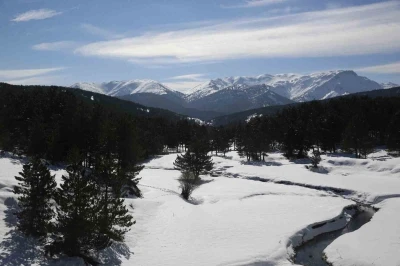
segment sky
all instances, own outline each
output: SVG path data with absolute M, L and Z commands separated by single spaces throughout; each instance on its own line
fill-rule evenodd
M 172 88 L 184 92 L 209 79 L 231 76 L 254 76 L 264 74 L 295 73 L 302 74 L 332 70 L 355 70 L 358 74 L 380 82 L 392 82 L 400 84 L 400 1 L 348 0 L 150 0 L 0 0 L 0 81 L 16 84 L 37 84 L 69 86 L 77 82 L 102 82 L 116 80 L 147 79 L 157 80 Z

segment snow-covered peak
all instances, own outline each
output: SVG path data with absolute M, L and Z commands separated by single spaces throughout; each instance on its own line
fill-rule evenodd
M 166 86 L 156 81 L 144 79 L 145 80 L 135 79 L 136 80 L 120 81 L 114 81 L 99 83 L 90 83 L 84 82 L 80 83 L 76 83 L 70 87 L 79 88 L 85 90 L 117 97 L 118 96 L 122 96 L 134 94 L 139 93 L 148 93 L 160 95 L 169 94 L 167 93 L 179 94 L 179 92 L 174 91 Z
M 397 87 L 399 87 L 400 85 L 397 84 L 392 82 L 385 82 L 387 83 L 383 83 L 379 84 L 384 88 L 382 89 L 387 89 Z
M 212 80 L 195 87 L 187 97 L 188 101 L 194 101 L 214 93 L 231 86 L 236 86 L 240 85 L 244 87 L 249 87 L 257 85 L 266 85 L 271 87 L 271 90 L 280 95 L 296 101 L 306 101 L 316 99 L 325 99 L 351 93 L 373 90 L 382 88 L 381 85 L 364 77 L 358 76 L 353 70 L 335 70 L 332 71 L 312 73 L 307 75 L 296 74 L 292 73 L 271 75 L 267 74 L 252 77 L 250 76 L 238 76 Z

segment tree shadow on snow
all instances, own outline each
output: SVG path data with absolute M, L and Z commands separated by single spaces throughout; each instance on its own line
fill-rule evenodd
M 241 164 L 243 165 L 260 166 L 282 166 L 282 163 L 273 161 L 242 161 Z
M 125 260 L 129 260 L 131 255 L 135 254 L 134 253 L 130 251 L 129 247 L 125 244 L 123 243 L 119 243 L 115 242 L 111 246 L 100 252 L 98 258 L 102 265 L 115 265 L 117 266 L 122 264 L 122 258 L 125 258 Z
M 38 264 L 39 265 L 50 265 L 44 259 L 43 253 L 40 248 L 40 244 L 34 239 L 26 237 L 15 229 L 17 221 L 15 214 L 18 210 L 18 205 L 15 199 L 10 197 L 5 200 L 5 204 L 7 208 L 4 212 L 5 216 L 4 220 L 7 227 L 11 228 L 9 232 L 6 233 L 0 244 L 1 253 L 0 254 L 0 265 L 14 266 Z

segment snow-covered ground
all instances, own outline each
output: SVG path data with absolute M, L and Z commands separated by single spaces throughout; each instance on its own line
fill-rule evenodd
M 370 222 L 359 230 L 339 237 L 326 249 L 327 259 L 337 265 L 400 265 L 400 255 L 395 254 L 400 245 L 400 200 L 395 198 L 400 192 L 400 158 L 391 158 L 382 150 L 364 160 L 343 156 L 324 155 L 320 172 L 312 172 L 304 167 L 305 161 L 290 162 L 278 153 L 268 156 L 265 163 L 248 163 L 234 152 L 229 152 L 226 157 L 213 157 L 216 169 L 211 176 L 203 176 L 204 184 L 194 192 L 189 203 L 180 197 L 177 179 L 181 173 L 172 169 L 176 154 L 160 156 L 148 162 L 141 174 L 140 188 L 145 196 L 141 199 L 127 199 L 126 203 L 137 222 L 127 234 L 125 244 L 117 245 L 101 253 L 100 258 L 108 265 L 291 265 L 292 247 L 322 232 L 329 231 L 344 225 L 348 217 L 340 218 L 344 207 L 354 204 L 353 200 L 376 203 L 380 209 Z M 12 199 L 12 186 L 16 184 L 14 177 L 22 168 L 21 161 L 7 157 L 0 159 L 0 234 L 3 241 L 0 245 L 0 265 L 77 265 L 76 260 L 60 261 L 46 261 L 40 251 L 22 252 L 12 252 L 9 247 L 15 221 L 10 212 L 15 203 Z M 313 189 L 302 186 L 337 188 L 347 190 L 343 198 L 328 190 Z M 58 180 L 65 171 L 54 170 Z M 334 221 L 323 226 L 315 226 L 323 221 Z M 281 181 L 293 183 L 297 185 L 275 184 Z M 273 182 L 257 182 L 256 178 Z M 27 256 L 24 260 L 17 256 Z M 20 262 L 29 261 L 30 264 Z

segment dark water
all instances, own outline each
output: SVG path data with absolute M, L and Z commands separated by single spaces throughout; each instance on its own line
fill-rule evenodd
M 309 241 L 302 245 L 296 248 L 296 253 L 294 261 L 297 264 L 308 266 L 329 266 L 323 258 L 323 250 L 335 240 L 335 239 L 344 234 L 355 231 L 371 220 L 376 211 L 371 207 L 362 206 L 358 206 L 358 210 L 346 227 L 342 229 L 335 231 L 327 233 L 322 234 Z

